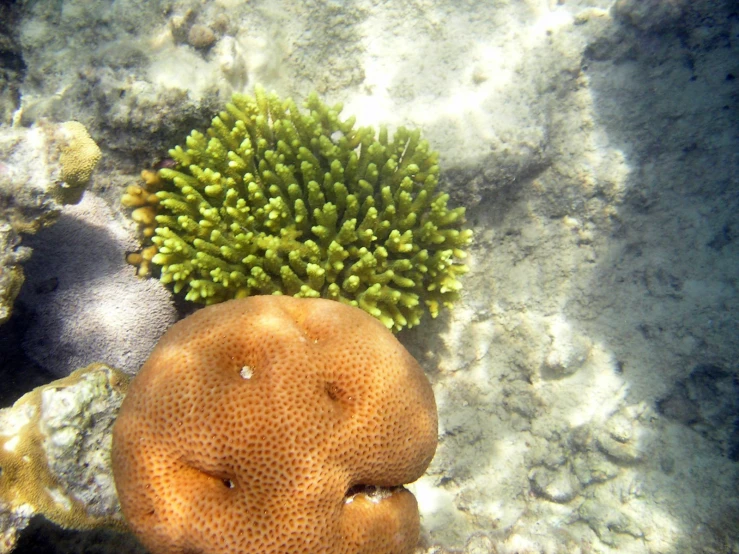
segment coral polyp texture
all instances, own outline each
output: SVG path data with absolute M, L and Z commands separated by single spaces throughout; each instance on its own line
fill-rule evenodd
M 90 181 L 92 174 L 102 155 L 101 150 L 91 137 L 85 126 L 76 121 L 69 121 L 60 125 L 56 135 L 60 145 L 60 155 L 61 175 L 63 182 L 60 190 L 62 203 L 77 203 L 80 199 L 85 187 Z
M 256 296 L 206 307 L 169 328 L 133 381 L 114 425 L 112 453 L 113 471 L 123 513 L 131 529 L 152 554 L 412 554 L 419 540 L 419 513 L 415 497 L 402 486 L 421 477 L 435 454 L 438 433 L 437 412 L 432 388 L 420 365 L 383 325 L 361 310 L 324 299 Z
M 121 201 L 134 209 L 132 216 L 142 228 L 147 245 L 131 262 L 140 264 L 140 273 L 148 273 L 150 264 L 159 267 L 161 281 L 173 284 L 175 292 L 184 291 L 188 300 L 209 304 L 257 294 L 277 294 L 334 299 L 364 309 L 394 331 L 417 324 L 426 308 L 435 317 L 442 306 L 451 307 L 461 289 L 460 276 L 468 270 L 462 262 L 473 232 L 463 228 L 465 208 L 447 208 L 448 194 L 436 192 L 439 176 L 438 156 L 417 131 L 400 127 L 391 138 L 386 128 L 356 127 L 354 118 L 340 119 L 341 105 L 326 107 L 315 94 L 309 95 L 301 112 L 293 101 L 256 88 L 254 97 L 237 93 L 204 133 L 193 131 L 184 144 L 168 151 L 176 166 L 148 175 L 146 187 L 130 186 Z

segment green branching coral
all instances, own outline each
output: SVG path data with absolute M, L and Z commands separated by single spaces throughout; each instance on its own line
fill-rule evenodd
M 327 107 L 312 93 L 305 102 L 306 111 L 301 112 L 293 102 L 256 88 L 254 97 L 237 93 L 204 134 L 193 130 L 185 144 L 168 151 L 177 167 L 159 170 L 162 190 L 158 190 L 151 261 L 161 268 L 161 281 L 174 284 L 175 293 L 185 289 L 187 300 L 211 303 L 258 293 L 330 298 L 360 307 L 394 330 L 417 324 L 426 306 L 433 317 L 442 305 L 450 307 L 460 292 L 459 276 L 468 270 L 461 262 L 473 233 L 462 228 L 465 209 L 447 207 L 448 195 L 436 193 L 439 171 L 438 156 L 418 132 L 400 128 L 391 139 L 383 126 L 377 136 L 371 127 L 354 128 L 354 118 L 340 120 L 341 106 Z

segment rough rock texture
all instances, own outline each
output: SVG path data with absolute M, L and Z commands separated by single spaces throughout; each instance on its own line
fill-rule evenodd
M 14 113 L 20 103 L 20 85 L 24 75 L 25 67 L 21 53 L 21 47 L 17 40 L 17 31 L 18 9 L 9 2 L 2 2 L 0 6 L 0 125 L 6 125 L 10 123 Z
M 61 525 L 80 528 L 104 525 L 121 526 L 122 519 L 110 468 L 111 429 L 127 386 L 127 381 L 123 373 L 102 364 L 94 364 L 67 377 L 35 389 L 10 407 L 0 411 L 0 552 L 11 552 L 19 534 L 34 514 L 41 514 Z
M 411 554 L 418 540 L 418 511 L 414 497 L 400 486 L 420 478 L 434 454 L 437 437 L 436 407 L 430 385 L 419 365 L 381 323 L 359 309 L 325 299 L 301 299 L 283 296 L 257 296 L 206 307 L 174 325 L 163 337 L 131 385 L 114 428 L 112 459 L 116 485 L 127 521 L 144 544 L 154 553 L 259 553 Z
M 480 210 L 465 304 L 438 327 L 446 347 L 440 350 L 433 327 L 403 339 L 419 347 L 411 351 L 433 368 L 442 431 L 439 450 L 426 478 L 415 487 L 431 543 L 460 549 L 470 535 L 481 531 L 494 540 L 498 552 L 586 551 L 615 552 L 736 552 L 739 544 L 734 521 L 738 518 L 736 453 L 737 312 L 737 221 L 736 53 L 736 24 L 723 2 L 622 2 L 574 10 L 572 20 L 565 14 L 569 1 L 558 12 L 563 19 L 552 25 L 540 57 L 524 60 L 522 68 L 541 66 L 541 96 L 530 104 L 535 114 L 544 108 L 542 149 L 548 161 L 533 174 L 517 172 L 519 179 L 488 179 L 483 168 L 470 182 L 451 174 L 454 183 L 480 195 Z M 491 172 L 503 169 L 495 152 Z
M 122 150 L 143 157 L 165 151 L 166 144 L 174 142 L 183 122 L 188 130 L 192 128 L 193 118 L 200 119 L 215 109 L 223 88 L 228 92 L 220 100 L 228 98 L 233 87 L 217 67 L 207 63 L 203 54 L 187 44 L 187 32 L 194 23 L 187 14 L 193 8 L 157 2 L 110 4 L 74 0 L 61 3 L 27 3 L 17 31 L 25 63 L 28 67 L 22 100 L 21 121 L 25 124 L 45 117 L 60 121 L 72 119 L 83 122 L 106 150 Z M 73 60 L 75 71 L 70 71 L 69 60 Z M 184 37 L 176 31 L 185 26 Z M 62 54 L 50 56 L 55 51 Z
M 100 151 L 83 126 L 77 122 L 68 122 L 58 125 L 43 122 L 30 128 L 16 128 L 0 127 L 0 270 L 0 324 L 6 321 L 11 315 L 13 303 L 20 290 L 24 280 L 22 263 L 30 257 L 31 249 L 22 244 L 22 233 L 31 234 L 55 221 L 63 204 L 78 201 L 90 179 L 93 170 L 100 156 Z
M 29 258 L 31 250 L 21 244 L 21 233 L 34 233 L 40 228 L 53 222 L 57 216 L 60 208 L 57 183 L 53 179 L 53 175 L 59 171 L 49 159 L 53 148 L 49 139 L 49 128 L 35 126 L 29 129 L 13 129 L 0 126 L 0 270 L 0 324 L 8 319 L 12 311 L 13 303 L 23 283 L 24 278 L 22 263 Z
M 12 307 L 24 281 L 24 276 L 21 264 L 30 257 L 31 250 L 20 246 L 20 237 L 8 223 L 0 223 L 0 266 L 2 270 L 0 277 L 0 323 L 7 321 L 12 312 Z

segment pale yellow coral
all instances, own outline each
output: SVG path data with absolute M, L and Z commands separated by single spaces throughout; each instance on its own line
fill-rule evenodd
M 129 208 L 134 208 L 131 214 L 132 219 L 137 223 L 141 234 L 144 239 L 150 239 L 155 233 L 156 223 L 155 219 L 159 202 L 155 192 L 161 189 L 162 182 L 157 173 L 149 170 L 145 170 L 140 173 L 144 185 L 134 184 L 128 186 L 121 198 L 122 205 Z M 152 272 L 151 261 L 158 251 L 155 245 L 151 245 L 138 252 L 127 254 L 126 259 L 128 263 L 137 267 L 137 274 L 142 277 L 150 276 Z
M 62 179 L 64 183 L 62 190 L 64 203 L 76 203 L 81 197 L 84 187 L 89 183 L 92 173 L 101 157 L 101 150 L 91 137 L 84 125 L 76 121 L 70 121 L 62 124 L 59 129 L 58 134 L 61 154 L 60 159 Z

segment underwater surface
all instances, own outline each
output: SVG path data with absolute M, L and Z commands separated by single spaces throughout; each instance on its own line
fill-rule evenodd
M 0 3 L 0 538 L 0 552 L 147 552 L 125 526 L 111 470 L 111 432 L 128 386 L 166 330 L 213 299 L 278 292 L 351 301 L 384 323 L 424 370 L 433 390 L 438 416 L 438 446 L 422 477 L 402 479 L 417 500 L 421 523 L 416 553 L 739 553 L 739 7 L 731 0 L 262 1 L 13 0 Z M 247 173 L 266 186 L 229 197 L 227 178 Z M 346 493 L 379 505 L 406 493 L 369 491 L 365 482 Z M 357 441 L 360 461 L 388 462 L 388 449 L 364 454 Z M 258 226 L 238 202 L 247 197 L 260 205 Z M 239 104 L 226 111 L 234 93 L 256 98 Z M 382 445 L 386 434 L 369 432 L 365 440 Z M 218 396 L 209 406 L 218 417 L 224 404 Z M 356 328 L 335 331 L 347 344 Z M 346 391 L 329 387 L 325 391 L 334 401 Z M 241 379 L 252 379 L 251 366 L 242 366 Z M 213 475 L 230 489 L 229 476 Z

